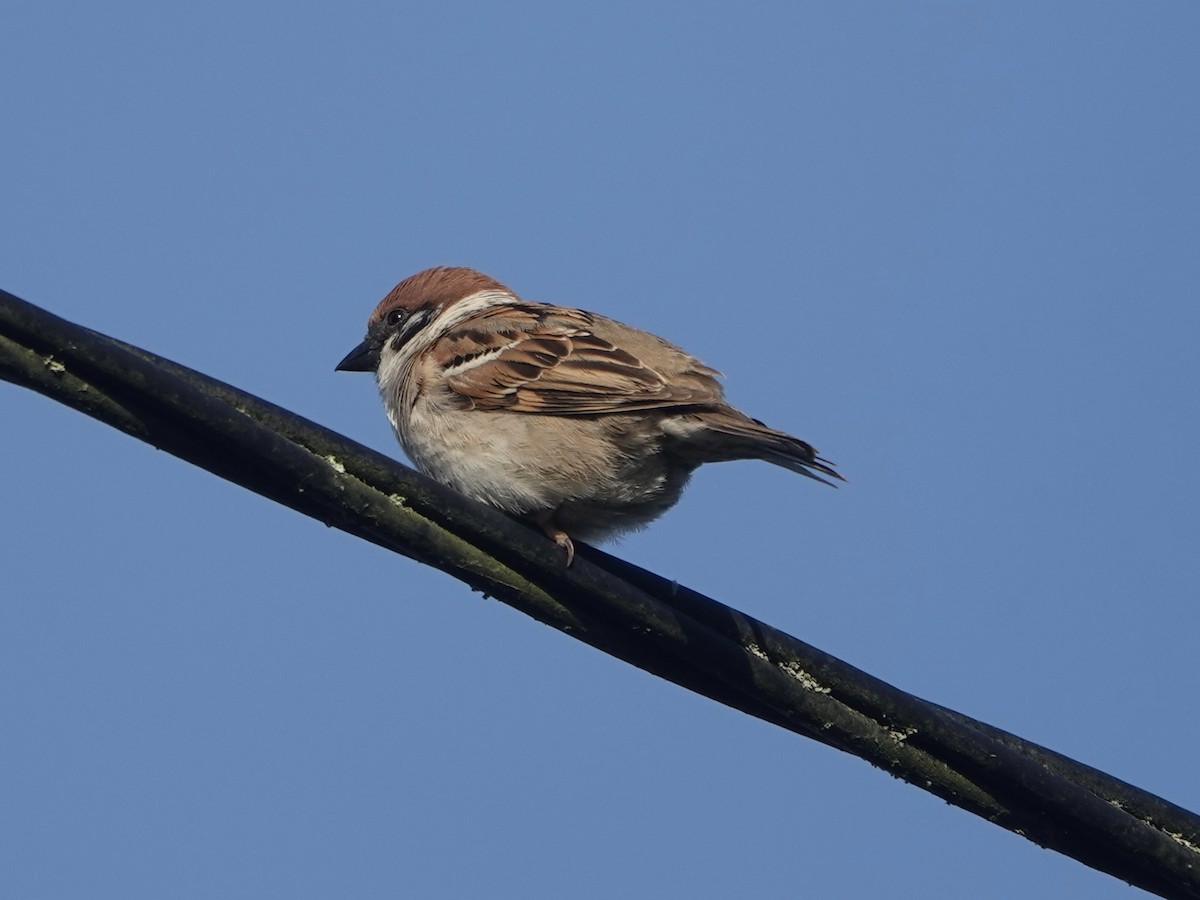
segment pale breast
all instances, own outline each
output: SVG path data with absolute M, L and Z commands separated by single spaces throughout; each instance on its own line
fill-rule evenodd
M 542 416 L 511 412 L 465 410 L 419 399 L 405 422 L 397 422 L 397 432 L 409 457 L 423 473 L 473 498 L 516 515 L 551 509 L 561 510 L 560 520 L 571 523 L 577 536 L 593 539 L 644 525 L 677 502 L 692 467 L 677 465 L 661 450 L 658 428 L 647 428 L 645 416 L 609 416 L 594 418 Z

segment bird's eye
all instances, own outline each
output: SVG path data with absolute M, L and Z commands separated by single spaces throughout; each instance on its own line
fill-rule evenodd
M 407 317 L 407 311 L 401 308 L 396 308 L 389 311 L 385 319 L 387 326 L 393 328 L 399 326 Z

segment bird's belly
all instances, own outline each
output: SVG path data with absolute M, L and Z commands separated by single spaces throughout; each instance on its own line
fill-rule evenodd
M 638 437 L 632 417 L 574 418 L 487 411 L 442 410 L 435 413 L 417 409 L 407 422 L 396 424 L 401 443 L 416 466 L 428 476 L 476 499 L 516 515 L 557 509 L 556 521 L 569 532 L 585 539 L 597 539 L 646 525 L 676 503 L 693 468 L 674 463 L 661 449 L 657 430 L 648 430 Z

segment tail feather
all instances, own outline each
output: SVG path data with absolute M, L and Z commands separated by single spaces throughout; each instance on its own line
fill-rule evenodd
M 767 461 L 801 474 L 825 484 L 836 488 L 837 484 L 816 472 L 822 473 L 837 481 L 845 482 L 846 480 L 834 467 L 834 463 L 817 455 L 810 445 L 803 444 L 813 455 L 808 459 L 798 459 L 795 454 L 787 454 L 767 452 L 761 458 Z
M 741 459 L 761 459 L 836 488 L 833 480 L 845 482 L 845 478 L 836 471 L 834 463 L 819 456 L 811 445 L 784 432 L 773 429 L 760 422 L 730 410 L 696 416 L 694 424 L 700 426 L 687 429 L 685 444 L 688 454 L 696 456 L 698 462 L 711 462 Z

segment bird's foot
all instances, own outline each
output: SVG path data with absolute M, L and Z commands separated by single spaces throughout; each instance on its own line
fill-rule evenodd
M 567 568 L 572 565 L 574 557 L 574 548 L 573 543 L 569 535 L 554 523 L 554 510 L 545 510 L 532 515 L 532 519 L 543 531 L 546 535 L 565 551 Z

